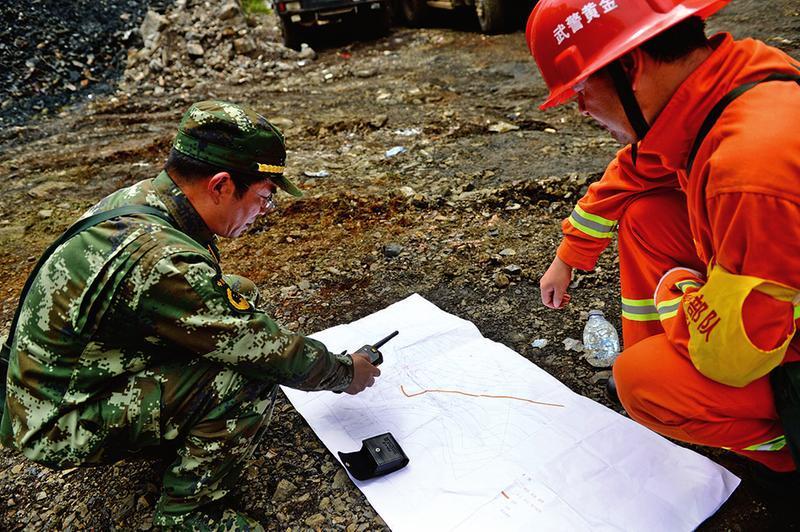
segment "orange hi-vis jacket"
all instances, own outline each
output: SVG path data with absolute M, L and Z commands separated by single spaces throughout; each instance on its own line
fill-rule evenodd
M 701 373 L 714 381 L 740 388 L 765 375 L 780 362 L 800 359 L 800 343 L 795 336 L 795 305 L 800 305 L 800 85 L 790 81 L 762 82 L 729 104 L 705 138 L 687 175 L 687 159 L 698 130 L 715 104 L 733 89 L 775 73 L 800 74 L 800 63 L 781 51 L 754 40 L 734 41 L 729 34 L 712 37 L 713 53 L 681 85 L 638 146 L 638 157 L 634 165 L 630 146 L 620 151 L 599 182 L 593 183 L 563 225 L 564 238 L 556 255 L 577 269 L 592 269 L 629 204 L 645 195 L 680 189 L 685 195 L 691 233 L 696 253 L 707 269 L 704 273 L 681 267 L 665 273 L 654 294 L 652 305 L 672 346 L 688 358 Z M 659 218 L 658 211 L 647 214 Z

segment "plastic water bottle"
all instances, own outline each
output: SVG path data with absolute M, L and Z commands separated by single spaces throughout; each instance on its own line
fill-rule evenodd
M 614 361 L 618 355 L 620 350 L 619 338 L 616 330 L 613 325 L 606 320 L 602 311 L 598 310 L 591 310 L 588 315 L 588 319 L 583 332 L 583 341 L 586 360 L 593 366 L 605 368 L 612 366 Z

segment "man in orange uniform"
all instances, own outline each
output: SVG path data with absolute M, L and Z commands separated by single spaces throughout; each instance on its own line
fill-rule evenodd
M 756 40 L 735 41 L 728 33 L 706 38 L 703 19 L 722 8 L 730 0 L 541 0 L 529 18 L 526 39 L 551 93 L 543 109 L 577 97 L 581 111 L 597 120 L 624 144 L 600 180 L 592 185 L 563 225 L 564 238 L 554 260 L 540 281 L 542 300 L 550 308 L 561 308 L 569 299 L 566 292 L 574 268 L 591 270 L 617 228 L 620 260 L 624 350 L 614 366 L 614 376 L 622 404 L 633 419 L 666 436 L 691 443 L 731 449 L 778 473 L 796 470 L 775 405 L 768 373 L 785 363 L 800 360 L 800 341 L 795 334 L 796 307 L 800 302 L 800 125 L 800 61 Z

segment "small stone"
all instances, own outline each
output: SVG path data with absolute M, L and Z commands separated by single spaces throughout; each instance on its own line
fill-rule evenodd
M 521 344 L 525 342 L 526 340 L 526 336 L 520 332 L 512 332 L 509 338 L 512 343 L 517 344 Z
M 332 483 L 332 489 L 337 490 L 349 487 L 352 483 L 349 477 L 344 469 L 339 469 L 334 476 Z
M 535 339 L 531 344 L 532 347 L 536 349 L 541 349 L 547 346 L 549 342 L 548 341 L 547 339 Z
M 368 123 L 372 127 L 378 129 L 384 126 L 388 121 L 388 116 L 384 114 L 380 114 L 372 118 Z
M 520 275 L 522 271 L 521 267 L 515 264 L 511 264 L 503 268 L 503 271 L 509 274 L 510 275 L 515 276 Z
M 305 43 L 301 43 L 301 49 L 298 54 L 299 59 L 309 59 L 314 60 L 317 56 L 315 50 Z
M 67 517 L 63 519 L 61 526 L 62 529 L 67 529 L 69 526 L 75 519 L 77 517 L 75 513 L 70 513 Z
M 335 498 L 332 503 L 334 511 L 336 515 L 341 515 L 348 511 L 348 506 L 345 500 L 341 498 Z
M 357 70 L 355 73 L 356 76 L 360 78 L 370 78 L 376 75 L 377 73 L 377 69 L 373 69 L 369 68 L 371 69 L 365 69 Z
M 516 251 L 514 249 L 510 248 L 506 248 L 502 250 L 498 253 L 502 256 L 511 256 L 516 255 Z
M 403 250 L 403 246 L 397 243 L 389 243 L 384 246 L 383 252 L 386 257 L 391 258 L 399 256 Z
M 578 340 L 571 338 L 565 338 L 563 341 L 564 346 L 567 351 L 582 352 L 584 348 L 582 342 Z
M 167 18 L 153 10 L 148 10 L 140 26 L 139 30 L 146 47 L 153 42 L 154 42 L 162 28 L 167 25 Z
M 284 131 L 294 126 L 294 121 L 290 119 L 281 117 L 274 117 L 269 119 L 270 123 L 278 128 L 282 131 Z
M 507 288 L 510 284 L 510 280 L 508 276 L 501 272 L 497 272 L 494 276 L 494 281 L 495 285 L 499 288 Z
M 123 499 L 117 502 L 119 503 L 112 508 L 112 518 L 115 521 L 121 521 L 134 509 L 135 505 L 135 493 L 130 493 Z
M 37 493 L 36 498 L 37 501 L 40 501 L 47 498 L 48 496 L 46 492 L 44 491 L 39 491 L 41 492 Z
M 331 502 L 329 497 L 325 497 L 320 501 L 319 506 L 319 510 L 323 510 L 323 511 L 330 507 L 331 503 Z
M 187 54 L 191 57 L 203 57 L 205 52 L 202 46 L 199 43 L 193 42 L 191 43 L 187 43 L 186 48 L 187 46 Z
M 274 493 L 272 497 L 272 501 L 277 502 L 282 502 L 288 500 L 291 496 L 297 489 L 295 485 L 289 481 L 285 479 L 281 479 L 278 484 Z
M 612 370 L 606 370 L 602 371 L 597 371 L 590 379 L 593 384 L 597 384 L 599 382 L 603 382 L 607 381 L 611 378 L 612 374 Z
M 36 186 L 29 190 L 28 194 L 33 197 L 39 199 L 44 199 L 52 196 L 56 192 L 61 192 L 66 188 L 74 188 L 73 184 L 67 182 L 57 181 L 49 181 Z
M 320 514 L 316 514 L 309 517 L 305 520 L 305 524 L 310 527 L 315 528 L 320 527 L 324 524 L 326 520 L 324 515 Z
M 512 131 L 519 130 L 519 126 L 505 122 L 501 121 L 501 122 L 496 123 L 489 126 L 488 129 L 491 132 L 500 133 L 504 133 Z
M 412 197 L 416 195 L 416 191 L 412 188 L 409 186 L 402 186 L 404 187 L 400 187 L 399 191 L 406 197 Z
M 280 295 L 284 298 L 293 296 L 296 293 L 298 289 L 299 288 L 295 285 L 288 285 L 290 286 L 281 287 L 280 290 Z
M 248 37 L 242 37 L 240 38 L 234 39 L 233 44 L 234 48 L 238 54 L 245 55 L 250 54 L 256 50 L 256 43 L 252 38 Z
M 37 213 L 40 218 L 45 218 L 43 219 L 49 218 L 51 217 L 53 213 L 53 209 L 42 209 Z
M 297 287 L 301 290 L 308 290 L 311 286 L 310 282 L 307 280 L 302 280 L 298 283 Z
M 146 509 L 150 507 L 150 504 L 146 497 L 147 496 L 141 495 L 137 500 L 136 508 L 139 510 Z
M 218 18 L 221 20 L 225 20 L 230 19 L 240 14 L 240 9 L 238 3 L 235 1 L 230 1 L 223 5 L 220 9 L 218 13 Z

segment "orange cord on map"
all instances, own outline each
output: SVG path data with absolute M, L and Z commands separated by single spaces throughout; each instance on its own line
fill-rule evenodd
M 400 385 L 401 392 L 407 397 L 411 398 L 423 395 L 430 392 L 457 394 L 472 397 L 476 397 L 502 399 L 508 399 L 522 401 L 540 405 L 558 407 L 564 407 L 564 405 L 551 403 L 541 402 L 519 397 L 500 395 L 475 394 L 456 390 L 432 389 L 427 389 L 414 393 L 410 394 L 404 389 L 403 385 Z

